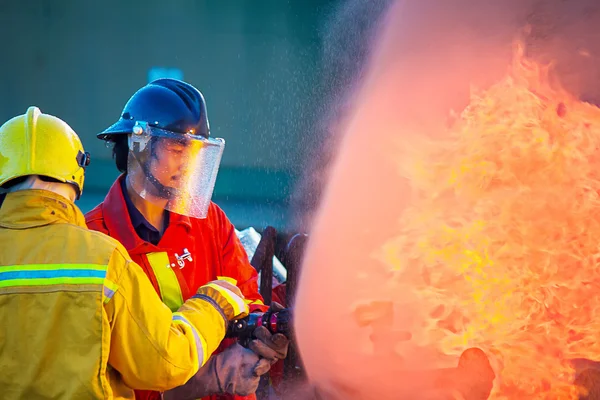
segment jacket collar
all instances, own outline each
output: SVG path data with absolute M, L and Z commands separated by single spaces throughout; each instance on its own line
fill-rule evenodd
M 136 232 L 141 239 L 156 244 L 160 241 L 161 235 L 159 231 L 154 226 L 148 222 L 144 216 L 136 207 L 127 192 L 125 181 L 127 179 L 121 179 L 121 191 L 123 195 L 130 220 Z M 165 220 L 164 222 L 168 227 L 169 215 L 168 211 L 165 215 Z
M 125 177 L 124 173 L 118 177 L 109 190 L 103 203 L 102 210 L 106 227 L 110 236 L 120 241 L 127 250 L 129 251 L 139 246 L 153 246 L 153 245 L 141 239 L 136 232 L 131 219 L 121 185 Z M 191 229 L 191 222 L 189 217 L 171 213 L 170 218 L 169 225 L 167 229 L 175 225 L 181 225 L 185 227 L 189 233 Z
M 24 229 L 48 225 L 55 223 L 68 223 L 83 227 L 87 227 L 82 213 L 76 205 L 66 198 L 51 191 L 35 189 L 29 189 L 8 193 L 6 196 L 0 208 L 0 226 L 13 229 Z

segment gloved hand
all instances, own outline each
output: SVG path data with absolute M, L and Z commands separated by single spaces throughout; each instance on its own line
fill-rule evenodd
M 259 356 L 270 361 L 272 365 L 279 360 L 285 359 L 287 355 L 289 344 L 289 339 L 284 335 L 279 333 L 272 335 L 267 328 L 261 326 L 256 328 L 253 334 L 257 339 L 253 341 L 249 344 L 249 348 Z M 273 302 L 270 308 L 271 311 L 275 312 L 283 310 L 284 308 L 280 303 Z
M 229 347 L 221 353 L 213 355 L 203 367 L 184 385 L 164 393 L 163 400 L 192 400 L 215 394 L 227 394 L 245 396 L 255 393 L 262 375 L 269 371 L 270 365 L 268 360 L 259 358 L 254 352 L 236 343 Z

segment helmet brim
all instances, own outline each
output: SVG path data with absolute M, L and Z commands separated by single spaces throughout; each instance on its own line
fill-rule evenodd
M 131 134 L 133 131 L 134 121 L 121 119 L 100 133 L 97 134 L 97 138 L 103 140 L 111 140 L 113 136 L 120 135 L 124 135 Z

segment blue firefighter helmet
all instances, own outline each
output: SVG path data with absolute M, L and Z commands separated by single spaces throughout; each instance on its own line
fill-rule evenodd
M 98 139 L 112 141 L 116 135 L 130 134 L 134 132 L 134 127 L 137 121 L 145 121 L 151 126 L 166 131 L 185 134 L 190 133 L 208 138 L 210 131 L 205 100 L 201 92 L 190 84 L 176 79 L 168 78 L 160 78 L 139 89 L 128 101 L 122 111 L 118 121 L 97 135 Z

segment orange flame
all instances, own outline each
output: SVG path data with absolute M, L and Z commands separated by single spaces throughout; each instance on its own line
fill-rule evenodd
M 573 384 L 574 372 L 568 361 L 574 358 L 600 359 L 600 343 L 597 339 L 600 329 L 600 275 L 598 270 L 600 255 L 600 109 L 572 97 L 550 78 L 550 66 L 542 66 L 525 59 L 520 44 L 506 78 L 484 91 L 474 91 L 467 108 L 451 122 L 444 140 L 421 142 L 410 150 L 410 156 L 402 161 L 401 170 L 412 186 L 411 204 L 402 214 L 401 233 L 386 244 L 378 256 L 393 270 L 397 290 L 413 293 L 419 300 L 419 311 L 427 317 L 410 325 L 411 342 L 432 350 L 442 359 L 459 355 L 468 347 L 480 347 L 493 359 L 497 377 L 491 399 L 577 399 L 579 392 Z

